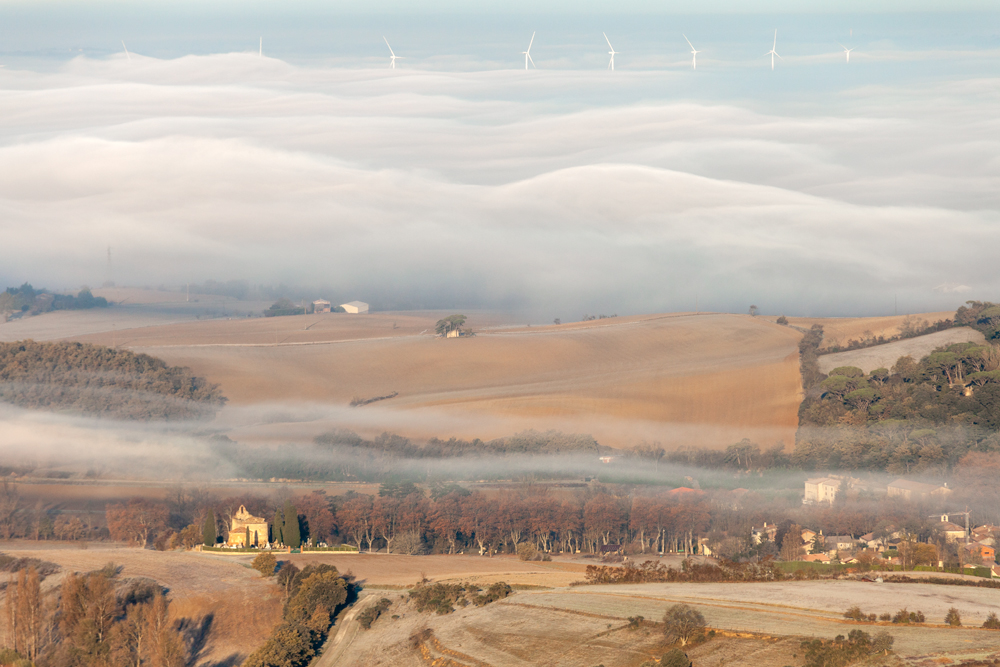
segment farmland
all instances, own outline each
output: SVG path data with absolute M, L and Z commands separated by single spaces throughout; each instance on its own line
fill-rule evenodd
M 354 398 L 399 394 L 364 410 L 336 414 L 337 425 L 369 433 L 391 430 L 412 437 L 495 438 L 530 429 L 589 433 L 605 445 L 626 446 L 643 441 L 723 447 L 746 436 L 764 443 L 792 443 L 800 394 L 795 330 L 748 316 L 683 314 L 623 317 L 561 326 L 529 327 L 502 326 L 499 316 L 469 315 L 476 337 L 442 341 L 430 334 L 440 313 L 375 313 L 360 318 L 334 314 L 185 323 L 129 330 L 118 335 L 118 343 L 186 367 L 220 385 L 230 401 L 219 422 L 239 427 L 239 409 L 264 404 L 299 403 L 342 409 Z M 319 419 L 306 426 L 288 424 L 298 438 L 308 439 L 332 425 Z M 106 333 L 80 337 L 87 342 L 112 343 Z M 239 433 L 252 439 L 261 433 Z
M 803 664 L 797 640 L 814 636 L 830 638 L 858 627 L 870 633 L 887 629 L 895 638 L 895 651 L 906 660 L 915 661 L 931 656 L 941 664 L 946 659 L 982 657 L 1000 652 L 1000 632 L 969 628 L 950 628 L 942 626 L 908 627 L 890 624 L 857 624 L 843 620 L 842 611 L 855 603 L 875 611 L 895 611 L 902 607 L 924 610 L 930 622 L 940 623 L 948 606 L 958 606 L 970 626 L 996 607 L 1000 591 L 913 584 L 879 584 L 845 581 L 742 584 L 661 584 L 568 588 L 540 591 L 519 591 L 507 599 L 479 609 L 466 608 L 444 617 L 416 614 L 407 602 L 389 593 L 397 619 L 381 619 L 370 633 L 357 634 L 349 657 L 336 663 L 348 665 L 377 664 L 420 664 L 416 651 L 408 649 L 406 639 L 419 628 L 431 628 L 435 639 L 426 649 L 433 655 L 447 655 L 450 650 L 466 655 L 461 664 L 516 665 L 545 664 L 559 665 L 604 664 L 610 666 L 634 666 L 663 650 L 657 630 L 649 625 L 636 631 L 626 629 L 627 617 L 640 616 L 656 621 L 670 604 L 687 603 L 703 612 L 709 627 L 721 632 L 721 636 L 689 652 L 698 665 L 749 664 L 747 655 L 756 655 L 753 664 L 778 667 Z

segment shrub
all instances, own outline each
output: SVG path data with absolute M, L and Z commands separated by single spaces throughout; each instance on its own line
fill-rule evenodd
M 531 561 L 536 560 L 538 553 L 537 547 L 530 543 L 526 542 L 517 545 L 517 554 L 520 560 L 525 561 Z
M 275 573 L 275 569 L 277 565 L 277 560 L 273 554 L 266 552 L 257 555 L 250 566 L 261 573 L 262 577 L 271 577 Z
M 495 582 L 497 583 L 491 584 L 484 595 L 477 595 L 471 599 L 476 606 L 483 606 L 490 603 L 507 597 L 512 594 L 512 588 L 505 582 Z
M 627 626 L 629 630 L 638 630 L 644 619 L 643 615 L 628 617 L 628 626 Z
M 948 611 L 945 617 L 945 624 L 952 626 L 957 627 L 962 625 L 961 620 L 960 614 L 957 608 L 952 607 Z
M 432 611 L 440 615 L 451 613 L 456 605 L 464 607 L 469 603 L 465 596 L 466 588 L 464 584 L 447 584 L 441 583 L 427 584 L 420 582 L 409 594 L 419 612 Z
M 851 607 L 843 614 L 845 618 L 861 622 L 866 620 L 867 616 L 863 612 L 859 606 L 855 605 Z
M 362 628 L 366 630 L 370 629 L 373 622 L 391 606 L 391 601 L 386 598 L 382 598 L 375 604 L 367 607 L 364 611 L 359 614 L 357 618 Z
M 878 620 L 881 621 L 885 622 L 892 621 L 893 617 L 891 613 L 886 612 L 880 615 L 879 614 Z
M 675 648 L 665 653 L 660 660 L 660 667 L 692 667 L 692 663 L 684 652 L 679 649 Z
M 1000 630 L 1000 620 L 995 612 L 990 612 L 983 624 L 982 627 L 986 629 L 991 629 Z
M 777 318 L 776 323 L 780 325 L 788 325 L 788 318 L 783 315 L 782 315 Z

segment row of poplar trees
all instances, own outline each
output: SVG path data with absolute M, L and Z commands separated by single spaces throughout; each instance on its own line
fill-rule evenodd
M 284 507 L 276 510 L 271 528 L 271 541 L 283 544 L 292 548 L 299 548 L 301 544 L 301 533 L 297 508 L 286 500 Z M 205 517 L 202 530 L 203 544 L 207 546 L 214 546 L 218 540 L 217 523 L 214 511 L 210 510 Z M 246 543 L 249 544 L 249 529 L 248 532 L 248 539 Z

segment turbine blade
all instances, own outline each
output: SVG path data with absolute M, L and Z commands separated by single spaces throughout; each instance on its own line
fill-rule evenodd
M 776 49 L 776 35 L 777 31 L 775 29 L 774 37 L 774 41 L 772 49 Z
M 394 53 L 384 35 L 383 38 L 389 49 L 392 56 L 394 56 Z
M 536 33 L 534 32 L 533 32 L 529 45 L 527 52 L 530 52 L 530 49 L 533 44 L 533 40 Z
M 694 52 L 695 48 L 688 38 L 684 35 L 682 34 L 689 45 Z
M 126 46 L 125 45 L 124 41 L 122 39 L 122 44 L 128 60 L 130 61 L 131 58 Z
M 530 54 L 526 54 L 528 59 L 533 67 L 537 67 L 530 56 Z
M 606 33 L 602 33 L 605 37 L 608 44 L 612 51 L 614 51 L 613 47 L 610 43 L 610 41 L 607 36 Z
M 773 55 L 775 55 L 780 59 L 783 61 L 783 59 L 780 55 L 779 53 L 778 55 L 776 51 L 775 54 Z

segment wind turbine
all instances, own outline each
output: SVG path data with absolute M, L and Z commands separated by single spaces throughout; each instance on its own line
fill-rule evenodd
M 846 62 L 849 63 L 850 53 L 850 52 L 854 50 L 854 47 L 853 47 L 849 49 L 843 45 L 838 42 L 839 45 L 844 49 L 846 57 Z
M 618 52 L 615 51 L 610 43 L 610 41 L 605 33 L 603 33 L 610 49 L 610 54 L 611 56 L 609 64 L 609 69 L 613 71 L 614 69 L 614 57 Z
M 694 48 L 691 43 L 685 35 L 683 35 L 685 39 L 691 47 L 691 52 L 693 56 L 692 63 L 693 69 L 696 69 L 696 54 L 700 52 Z
M 130 62 L 131 58 L 126 46 L 125 45 L 124 41 L 122 39 L 122 42 L 123 48 L 127 57 Z
M 774 42 L 771 50 L 764 55 L 771 55 L 771 64 L 772 72 L 774 69 L 774 58 L 776 55 L 779 59 L 783 59 L 776 51 L 776 31 L 775 29 Z
M 530 42 L 527 51 L 522 52 L 525 57 L 525 68 L 527 71 L 529 60 L 531 63 L 531 65 L 536 67 L 533 61 L 530 56 L 530 49 L 533 44 L 533 40 L 536 33 L 534 31 Z
M 390 67 L 391 69 L 395 69 L 395 62 L 397 58 L 403 58 L 401 57 L 397 57 L 392 50 L 386 38 L 384 36 L 383 38 L 386 44 L 390 51 L 391 56 Z

